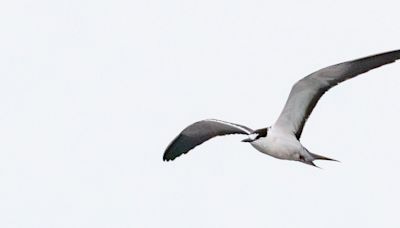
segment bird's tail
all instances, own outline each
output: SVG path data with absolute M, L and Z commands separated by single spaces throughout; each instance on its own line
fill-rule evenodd
M 320 155 L 309 152 L 312 156 L 314 159 L 315 160 L 326 160 L 339 162 L 338 160 L 330 158 Z

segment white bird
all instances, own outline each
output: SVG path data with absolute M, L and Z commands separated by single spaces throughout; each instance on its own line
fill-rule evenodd
M 163 160 L 168 161 L 174 159 L 182 154 L 186 153 L 198 145 L 216 136 L 232 134 L 244 134 L 250 137 L 241 141 L 248 142 L 259 151 L 266 154 L 279 159 L 292 160 L 315 166 L 314 160 L 336 160 L 309 152 L 299 141 L 305 124 L 308 118 L 321 96 L 331 88 L 344 81 L 383 65 L 395 62 L 396 60 L 400 59 L 400 50 L 396 50 L 388 52 L 358 59 L 330 66 L 317 71 L 303 78 L 294 84 L 292 88 L 286 103 L 277 121 L 270 127 L 259 129 L 254 131 L 247 127 L 241 125 L 214 119 L 208 119 L 197 122 L 185 128 L 168 146 L 164 153 Z

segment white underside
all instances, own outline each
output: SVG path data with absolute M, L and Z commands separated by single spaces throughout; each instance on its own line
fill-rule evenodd
M 279 159 L 292 160 L 298 160 L 299 155 L 304 149 L 301 144 L 294 135 L 279 131 L 279 129 L 271 128 L 268 132 L 267 137 L 262 137 L 252 142 L 251 141 L 251 145 L 259 151 L 266 154 Z

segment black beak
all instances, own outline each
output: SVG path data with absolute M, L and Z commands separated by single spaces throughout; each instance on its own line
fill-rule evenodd
M 244 142 L 252 142 L 255 141 L 249 138 L 247 138 L 241 141 Z

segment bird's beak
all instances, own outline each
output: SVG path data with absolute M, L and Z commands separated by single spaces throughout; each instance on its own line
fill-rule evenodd
M 257 134 L 250 134 L 249 137 L 241 141 L 244 142 L 252 142 L 256 140 L 257 138 Z
M 242 142 L 253 142 L 254 140 L 250 138 L 245 138 L 247 139 L 243 139 Z

